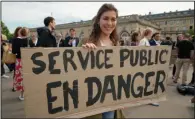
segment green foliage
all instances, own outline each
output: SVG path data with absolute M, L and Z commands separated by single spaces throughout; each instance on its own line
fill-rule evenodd
M 194 35 L 194 29 L 191 29 L 187 32 L 191 35 Z
M 8 40 L 9 39 L 13 37 L 13 33 L 12 35 L 9 30 L 5 24 L 1 21 L 1 33 L 7 36 Z

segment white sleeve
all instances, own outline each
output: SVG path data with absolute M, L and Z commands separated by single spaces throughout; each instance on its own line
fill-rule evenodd
M 145 46 L 146 44 L 144 40 L 140 40 L 139 45 L 140 46 Z

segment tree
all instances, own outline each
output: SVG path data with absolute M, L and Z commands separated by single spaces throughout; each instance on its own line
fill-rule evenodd
M 6 35 L 8 39 L 12 38 L 13 37 L 13 33 L 12 35 L 9 30 L 5 24 L 1 21 L 1 28 L 2 32 L 1 30 L 2 34 Z
M 191 29 L 187 32 L 191 35 L 194 35 L 194 29 Z

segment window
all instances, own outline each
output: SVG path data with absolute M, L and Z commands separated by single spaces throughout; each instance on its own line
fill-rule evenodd
M 172 19 L 170 22 L 169 20 L 169 25 L 173 25 L 174 23 L 174 21 Z
M 183 27 L 184 32 L 186 29 L 186 27 Z

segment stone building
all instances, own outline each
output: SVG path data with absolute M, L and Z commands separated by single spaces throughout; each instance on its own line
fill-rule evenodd
M 140 16 L 140 18 L 150 20 L 150 21 L 155 23 L 159 25 L 160 25 L 162 35 L 165 36 L 169 36 L 173 39 L 171 40 L 176 40 L 176 36 L 180 33 L 182 33 L 187 32 L 190 28 L 194 29 L 194 10 L 190 9 L 189 10 L 179 11 L 171 11 L 167 13 L 166 12 L 158 14 L 151 14 L 151 11 L 148 15 Z
M 157 25 L 147 20 L 142 19 L 137 15 L 131 15 L 127 16 L 121 16 L 118 18 L 117 29 L 119 35 L 121 40 L 130 40 L 130 38 L 131 34 L 135 31 L 139 31 L 141 34 L 144 29 L 149 28 L 153 30 L 154 32 L 159 31 L 160 31 L 160 29 L 159 25 Z M 56 29 L 55 32 L 57 33 L 61 33 L 63 36 L 64 37 L 68 36 L 69 30 L 71 28 L 75 28 L 76 32 L 76 36 L 80 38 L 88 37 L 90 35 L 92 28 L 92 20 L 90 20 L 86 21 L 75 22 L 71 23 L 63 24 L 56 25 Z M 36 33 L 36 28 L 33 28 L 29 31 Z
M 144 28 L 150 28 L 154 30 L 152 31 L 160 31 L 162 35 L 162 37 L 170 36 L 173 40 L 176 40 L 176 36 L 180 33 L 182 33 L 187 32 L 190 28 L 194 28 L 194 10 L 188 9 L 190 10 L 178 11 L 171 12 L 165 13 L 167 12 L 156 14 L 152 14 L 150 13 L 147 15 L 140 16 L 136 15 L 120 16 L 118 19 L 118 28 L 117 28 L 120 38 L 121 39 L 126 40 L 130 40 L 130 35 L 131 35 L 133 31 L 138 31 L 142 32 Z M 83 21 L 70 23 L 64 24 L 60 24 L 56 26 L 56 30 L 55 32 L 61 33 L 64 37 L 68 35 L 70 27 L 71 28 L 75 28 L 76 30 L 77 36 L 81 38 L 86 37 L 88 37 L 91 31 L 92 27 L 92 20 L 87 20 L 89 21 Z M 32 32 L 36 32 L 36 28 L 33 28 L 29 30 Z

